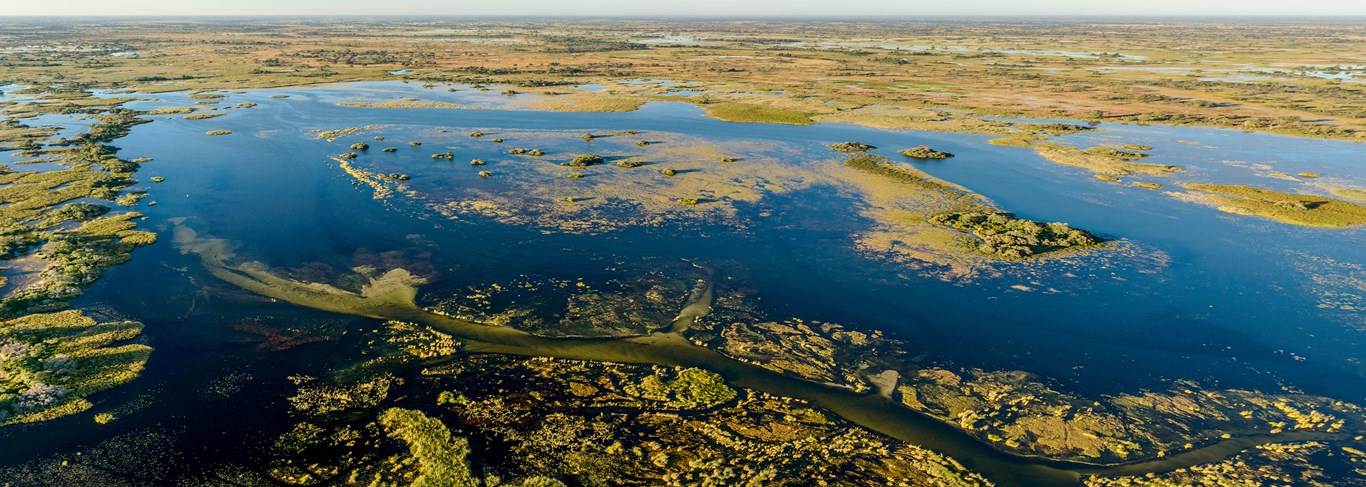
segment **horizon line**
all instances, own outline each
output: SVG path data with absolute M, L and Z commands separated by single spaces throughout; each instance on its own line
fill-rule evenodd
M 216 13 L 196 14 L 173 13 L 153 14 L 0 14 L 0 19 L 11 18 L 326 18 L 353 17 L 380 18 L 411 18 L 418 17 L 441 18 L 618 18 L 641 19 L 676 18 L 757 19 L 817 18 L 826 19 L 866 19 L 875 18 L 892 20 L 930 18 L 1326 18 L 1366 18 L 1366 13 L 1296 13 L 1292 14 L 1262 13 L 1219 14 L 1209 13 L 1118 13 L 1062 14 L 1029 13 L 1009 14 L 795 14 L 773 15 L 701 14 L 503 14 L 378 14 L 361 13 L 327 14 L 302 13 L 296 14 L 220 14 Z

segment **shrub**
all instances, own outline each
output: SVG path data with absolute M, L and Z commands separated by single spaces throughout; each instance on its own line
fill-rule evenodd
M 665 176 L 669 176 L 671 177 L 676 175 L 677 171 L 671 168 L 665 168 L 661 170 L 661 174 Z
M 482 138 L 484 135 L 484 133 L 479 131 L 473 131 L 468 134 L 470 137 L 477 138 Z
M 580 154 L 567 163 L 568 166 L 573 167 L 586 167 L 598 164 L 603 163 L 605 159 L 601 155 L 591 154 Z
M 1148 157 L 1146 154 L 1136 152 L 1122 151 L 1104 147 L 1093 147 L 1082 151 L 1088 154 L 1106 157 L 1128 160 L 1142 159 Z
M 467 457 L 469 450 L 467 439 L 453 437 L 449 429 L 437 419 L 428 417 L 420 411 L 396 408 L 391 408 L 379 415 L 379 421 L 388 435 L 408 443 L 411 456 L 416 460 L 418 473 L 410 485 L 424 487 L 453 487 L 476 486 L 481 484 L 472 474 Z
M 397 152 L 397 149 L 393 147 L 388 147 L 384 149 L 383 148 L 383 152 L 387 152 L 391 153 L 393 152 Z
M 903 156 L 919 159 L 946 159 L 955 156 L 950 153 L 935 150 L 925 145 L 922 145 L 900 151 Z
M 994 210 L 978 210 L 965 212 L 947 212 L 933 215 L 927 220 L 932 224 L 946 226 L 970 233 L 978 239 L 976 249 L 983 253 L 1005 259 L 1024 259 L 1043 252 L 1072 248 L 1081 248 L 1099 245 L 1103 240 L 1083 230 L 1074 229 L 1064 223 L 1041 223 L 1030 220 L 1016 218 L 1013 214 Z
M 586 133 L 581 136 L 582 139 L 586 141 L 590 141 L 598 137 L 592 134 L 590 134 Z
M 364 142 L 358 142 L 351 145 L 350 149 L 357 151 L 365 151 L 369 149 L 369 145 Z
M 493 173 L 489 171 L 480 171 L 478 174 L 479 177 L 484 178 L 488 178 L 494 175 L 493 174 Z
M 651 144 L 649 141 L 643 140 L 636 140 L 635 144 L 640 147 L 645 147 Z
M 840 152 L 850 153 L 857 152 L 865 152 L 876 149 L 876 147 L 865 143 L 849 141 L 851 142 L 843 142 L 830 145 L 827 148 Z
M 474 159 L 470 161 L 470 165 L 475 166 L 483 166 L 487 164 L 485 160 L 479 159 Z
M 566 175 L 566 178 L 571 179 L 582 179 L 584 176 L 584 174 L 575 172 L 576 173 L 570 173 Z
M 639 167 L 642 165 L 640 162 L 629 159 L 623 159 L 616 162 L 616 166 L 623 168 L 632 168 Z

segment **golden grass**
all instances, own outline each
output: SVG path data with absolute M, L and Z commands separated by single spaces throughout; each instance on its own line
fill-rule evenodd
M 531 103 L 532 108 L 551 111 L 572 112 L 630 112 L 638 109 L 643 105 L 644 100 L 635 96 L 610 93 L 581 93 L 577 94 L 543 97 Z
M 798 125 L 809 125 L 815 123 L 810 113 L 801 111 L 746 103 L 716 103 L 703 105 L 707 116 L 720 120 L 732 122 L 763 123 L 772 123 Z
M 1240 185 L 1190 184 L 1185 188 L 1212 194 L 1206 198 L 1219 205 L 1219 210 L 1231 213 L 1260 216 L 1287 223 L 1304 226 L 1336 228 L 1348 227 L 1366 224 L 1366 206 L 1321 196 L 1292 194 Z
M 1134 162 L 1126 157 L 1112 155 L 1108 152 L 1087 150 L 1083 151 L 1073 147 L 1053 144 L 1035 144 L 1031 146 L 1041 155 L 1054 163 L 1087 169 L 1093 173 L 1114 176 L 1124 176 L 1132 174 L 1164 175 L 1184 171 L 1180 167 L 1171 165 L 1140 163 Z

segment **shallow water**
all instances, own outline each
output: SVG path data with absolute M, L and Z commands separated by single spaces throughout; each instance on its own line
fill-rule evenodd
M 1059 381 L 1068 389 L 1091 395 L 1164 387 L 1172 379 L 1196 379 L 1224 387 L 1277 391 L 1283 385 L 1356 402 L 1362 402 L 1364 312 L 1320 309 L 1324 287 L 1312 277 L 1339 274 L 1363 277 L 1347 265 L 1366 263 L 1366 233 L 1361 229 L 1310 229 L 1222 213 L 1154 191 L 1103 183 L 1084 170 L 1050 163 L 1027 149 L 986 145 L 987 136 L 873 129 L 847 125 L 794 126 L 728 123 L 706 118 L 690 104 L 653 103 L 631 113 L 567 113 L 518 110 L 384 109 L 338 107 L 337 102 L 414 98 L 474 105 L 513 106 L 516 99 L 464 87 L 376 82 L 229 95 L 219 106 L 252 101 L 259 106 L 205 121 L 161 116 L 116 142 L 125 158 L 152 157 L 137 177 L 164 176 L 165 183 L 143 185 L 157 206 L 139 206 L 162 242 L 135 252 L 133 262 L 114 269 L 76 305 L 108 304 L 148 324 L 145 335 L 156 351 L 142 380 L 97 398 L 97 409 L 147 396 L 143 409 L 93 433 L 82 414 L 41 425 L 0 430 L 0 456 L 8 463 L 81 447 L 108 435 L 160 422 L 184 429 L 180 447 L 212 459 L 258 441 L 281 422 L 284 375 L 326 367 L 329 344 L 273 354 L 253 353 L 227 325 L 254 316 L 290 316 L 300 321 L 327 318 L 364 330 L 366 321 L 261 300 L 206 275 L 194 256 L 182 255 L 172 247 L 168 219 L 181 217 L 202 233 L 240 243 L 239 255 L 286 268 L 319 261 L 344 270 L 359 252 L 427 252 L 441 277 L 423 290 L 434 294 L 529 275 L 562 278 L 602 278 L 609 263 L 681 259 L 721 269 L 758 291 L 773 315 L 843 323 L 859 328 L 885 330 L 907 340 L 932 363 L 948 366 L 1027 370 Z M 913 163 L 933 175 L 959 184 L 1028 219 L 1063 221 L 1124 242 L 1133 254 L 1098 254 L 1040 266 L 1006 265 L 1009 277 L 947 283 L 852 251 L 849 234 L 869 223 L 849 216 L 842 197 L 820 187 L 772 198 L 743 211 L 775 210 L 743 232 L 722 227 L 629 229 L 596 236 L 555 234 L 477 219 L 449 221 L 413 203 L 376 201 L 327 159 L 352 142 L 382 134 L 401 151 L 388 159 L 374 147 L 365 161 L 415 175 L 414 184 L 447 171 L 469 171 L 468 158 L 503 159 L 516 140 L 499 145 L 456 142 L 457 164 L 437 166 L 428 156 L 440 148 L 434 127 L 460 135 L 470 130 L 584 132 L 631 130 L 675 133 L 721 141 L 771 144 L 797 151 L 796 164 L 839 163 L 824 145 L 853 139 L 881 147 L 876 152 L 903 161 L 894 151 L 923 144 L 956 154 L 951 160 Z M 1362 145 L 1187 127 L 1105 126 L 1105 130 L 1063 137 L 1078 146 L 1120 142 L 1153 146 L 1151 161 L 1185 166 L 1188 172 L 1152 181 L 1246 183 L 1283 190 L 1322 193 L 1321 182 L 1366 187 Z M 227 400 L 204 399 L 205 384 L 232 372 L 250 375 L 258 386 Z M 371 124 L 392 126 L 333 143 L 314 139 L 308 132 Z M 1253 163 L 1290 174 L 1310 170 L 1324 174 L 1318 182 L 1268 178 Z M 140 109 L 191 104 L 183 92 L 130 105 Z M 259 420 L 204 421 L 242 408 L 261 414 Z M 580 153 L 585 142 L 569 137 L 550 151 Z M 232 130 L 232 136 L 204 137 L 205 130 Z M 431 143 L 409 151 L 407 140 Z M 15 434 L 36 440 L 18 446 Z

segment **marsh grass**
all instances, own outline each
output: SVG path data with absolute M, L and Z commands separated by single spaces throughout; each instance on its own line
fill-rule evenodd
M 1293 194 L 1241 185 L 1189 184 L 1185 188 L 1210 194 L 1207 198 L 1220 205 L 1219 209 L 1225 212 L 1260 216 L 1286 223 L 1304 226 L 1335 228 L 1349 227 L 1366 224 L 1366 206 L 1321 196 Z
M 707 115 L 720 120 L 732 122 L 765 123 L 772 123 L 798 125 L 809 125 L 815 123 L 812 119 L 810 113 L 801 111 L 746 103 L 734 103 L 729 102 L 702 105 Z
M 138 337 L 143 327 L 141 323 L 127 321 L 99 323 L 78 311 L 65 311 L 54 313 L 29 315 L 0 323 L 0 380 L 0 425 L 45 421 L 87 410 L 92 406 L 87 397 L 133 381 L 140 374 L 152 350 L 146 345 L 125 343 Z
M 1165 175 L 1185 171 L 1180 166 L 1134 162 L 1134 159 L 1146 157 L 1146 155 L 1120 151 L 1102 147 L 1094 147 L 1083 151 L 1071 146 L 1052 144 L 1038 143 L 1028 145 L 1050 161 L 1059 164 L 1083 168 L 1097 174 L 1116 176 L 1124 176 L 1132 174 Z

